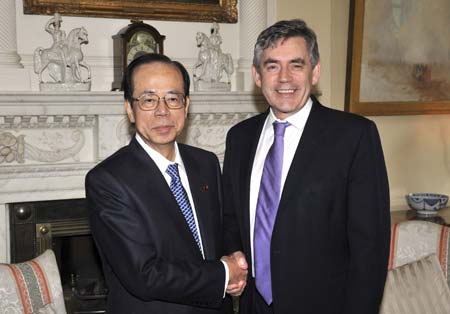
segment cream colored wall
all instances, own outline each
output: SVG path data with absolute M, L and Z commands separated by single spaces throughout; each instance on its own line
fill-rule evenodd
M 388 116 L 368 117 L 376 122 L 380 133 L 389 176 L 391 195 L 391 210 L 407 209 L 403 195 L 410 192 L 433 192 L 450 194 L 450 115 L 420 115 L 416 116 Z M 321 75 L 320 88 L 323 93 L 320 99 L 323 103 L 335 108 L 343 110 L 344 106 L 349 8 L 349 0 L 277 0 L 277 19 L 303 18 L 316 32 L 318 37 L 321 56 Z
M 328 0 L 313 0 L 309 1 L 301 0 L 292 1 L 288 0 L 277 0 L 277 15 L 279 20 L 284 19 L 301 18 L 314 29 L 319 40 L 319 45 L 321 64 L 321 76 L 319 84 L 319 90 L 322 92 L 321 101 L 330 105 L 331 101 L 330 97 L 331 83 L 330 69 L 331 59 L 331 55 L 330 38 L 331 36 L 330 29 L 331 6 Z

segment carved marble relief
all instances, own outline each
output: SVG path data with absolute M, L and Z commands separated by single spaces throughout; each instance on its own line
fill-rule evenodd
M 71 157 L 78 161 L 76 156 L 80 152 L 83 147 L 85 143 L 85 138 L 82 130 L 76 129 L 72 131 L 70 139 L 65 137 L 61 134 L 57 132 L 51 135 L 47 134 L 42 134 L 47 138 L 49 142 L 47 143 L 51 150 L 43 150 L 28 144 L 25 145 L 25 159 L 28 159 L 43 162 L 55 162 L 64 160 Z M 72 142 L 74 144 L 65 148 L 62 148 L 63 143 L 68 143 Z
M 218 157 L 221 162 L 223 161 L 225 146 L 226 135 L 230 127 L 239 122 L 254 115 L 254 113 L 213 113 L 211 114 L 206 113 L 202 114 L 189 114 L 184 134 L 180 138 L 180 142 L 182 142 L 214 152 Z
M 16 161 L 19 163 L 24 163 L 24 137 L 23 135 L 16 137 L 8 132 L 4 132 L 0 134 L 0 163 L 4 162 L 9 163 Z
M 85 140 L 84 133 L 80 130 L 76 129 L 72 131 L 70 140 L 64 137 L 61 133 L 55 132 L 42 132 L 42 141 L 47 144 L 50 148 L 49 150 L 42 149 L 26 142 L 26 135 L 21 135 L 15 136 L 9 132 L 0 133 L 0 163 L 10 163 L 12 162 L 23 163 L 27 160 L 31 160 L 48 163 L 61 161 L 71 157 L 74 158 L 84 146 Z M 72 142 L 74 144 L 65 148 L 61 148 L 61 142 Z
M 84 128 L 92 129 L 96 124 L 95 116 L 75 115 L 77 116 L 61 115 L 59 116 L 6 116 L 0 117 L 0 164 L 18 163 L 20 164 L 31 161 L 46 163 L 50 163 L 59 162 L 70 158 L 74 161 L 79 161 L 79 154 L 87 142 L 84 132 Z
M 126 116 L 118 115 L 104 115 L 97 118 L 91 115 L 63 115 L 59 116 L 0 116 L 0 165 L 31 163 L 86 162 L 96 162 L 105 158 L 121 147 L 127 145 L 134 131 Z M 254 113 L 197 113 L 189 114 L 185 130 L 178 140 L 183 143 L 195 146 L 214 152 L 222 162 L 224 155 L 226 133 L 231 126 L 254 115 Z

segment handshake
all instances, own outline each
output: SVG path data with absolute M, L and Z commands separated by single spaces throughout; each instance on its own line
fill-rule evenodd
M 229 279 L 228 284 L 226 290 L 227 293 L 233 296 L 240 296 L 245 288 L 247 281 L 246 281 L 248 270 L 248 265 L 244 253 L 240 251 L 237 251 L 228 256 L 224 256 L 220 259 L 227 264 L 229 272 Z

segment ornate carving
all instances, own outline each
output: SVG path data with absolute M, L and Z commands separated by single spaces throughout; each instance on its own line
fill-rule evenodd
M 215 153 L 222 162 L 224 155 L 226 134 L 231 126 L 245 119 L 255 115 L 255 113 L 218 113 L 216 114 L 199 114 L 189 115 L 186 128 L 187 132 L 182 140 L 185 143 L 206 149 Z
M 72 29 L 67 37 L 65 31 L 61 29 L 62 18 L 59 13 L 55 13 L 53 17 L 46 23 L 45 30 L 53 37 L 53 45 L 49 48 L 45 49 L 38 47 L 34 52 L 34 72 L 39 75 L 40 90 L 90 90 L 91 80 L 91 72 L 90 68 L 83 60 L 84 56 L 81 50 L 81 45 L 88 43 L 88 33 L 84 27 L 76 28 Z M 53 82 L 43 82 L 42 74 L 46 69 Z M 85 68 L 87 72 L 87 78 L 83 80 L 81 68 Z
M 230 79 L 231 75 L 234 71 L 233 62 L 231 54 L 222 52 L 220 45 L 222 44 L 222 38 L 219 32 L 219 24 L 213 22 L 210 38 L 204 32 L 197 32 L 196 39 L 197 45 L 199 48 L 198 60 L 194 65 L 193 73 L 194 89 L 196 91 L 206 91 L 210 90 L 221 91 L 227 91 L 231 90 L 231 83 Z M 227 76 L 227 82 L 221 82 L 223 72 L 225 72 Z
M 0 116 L 0 129 L 14 129 L 59 128 L 81 128 L 92 127 L 96 125 L 96 117 L 93 115 L 60 115 L 56 116 Z
M 4 162 L 9 163 L 16 161 L 19 163 L 24 163 L 24 135 L 16 137 L 12 135 L 12 134 L 8 132 L 3 132 L 5 133 L 0 133 L 0 164 Z
M 4 162 L 9 163 L 15 161 L 18 163 L 23 163 L 27 160 L 33 160 L 43 162 L 55 162 L 76 156 L 80 151 L 84 145 L 85 141 L 84 135 L 81 130 L 76 129 L 72 133 L 71 137 L 74 144 L 67 148 L 62 149 L 57 145 L 53 145 L 52 150 L 43 150 L 25 142 L 25 135 L 20 135 L 16 137 L 8 132 L 0 133 L 0 164 Z M 61 137 L 60 133 L 53 136 Z M 49 141 L 53 141 L 55 139 L 49 139 Z

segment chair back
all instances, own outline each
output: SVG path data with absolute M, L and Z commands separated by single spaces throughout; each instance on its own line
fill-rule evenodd
M 448 284 L 450 287 L 450 228 L 446 226 L 426 221 L 412 220 L 398 223 L 392 225 L 391 234 L 390 254 L 389 263 L 389 269 L 391 269 L 419 260 L 431 254 L 436 254 Z
M 55 256 L 52 250 L 48 250 L 39 256 L 29 261 L 15 264 L 0 264 L 0 314 L 18 313 L 31 314 L 66 314 L 63 294 L 60 276 Z

